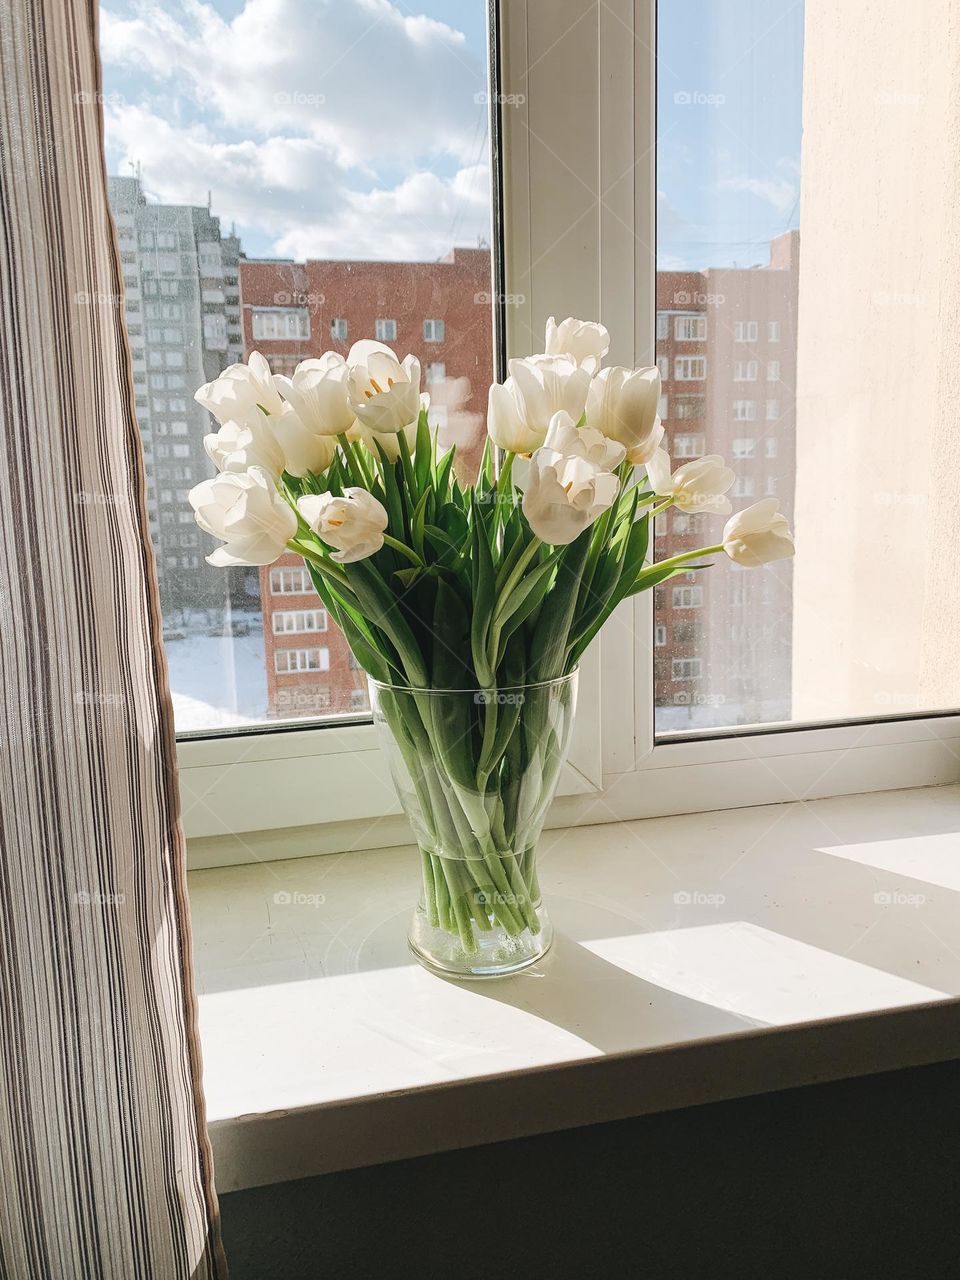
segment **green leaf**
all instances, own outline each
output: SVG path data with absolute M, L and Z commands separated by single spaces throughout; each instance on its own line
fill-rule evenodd
M 474 666 L 480 687 L 488 687 L 493 683 L 495 672 L 492 657 L 487 649 L 496 596 L 494 569 L 481 505 L 474 494 L 471 500 L 473 568 L 472 580 L 473 610 L 471 633 L 471 647 Z

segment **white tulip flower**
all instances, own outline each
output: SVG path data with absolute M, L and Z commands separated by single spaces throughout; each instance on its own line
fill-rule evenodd
M 329 351 L 318 359 L 305 360 L 297 365 L 292 378 L 276 374 L 274 381 L 284 399 L 292 406 L 301 422 L 310 434 L 334 437 L 348 431 L 353 424 L 356 415 L 349 401 L 347 387 L 349 368 L 345 359 L 336 352 Z
M 347 391 L 350 405 L 361 426 L 382 434 L 396 433 L 407 428 L 419 418 L 421 367 L 415 356 L 407 355 L 401 364 L 391 349 L 376 341 L 364 340 L 354 344 L 347 356 Z
M 378 551 L 384 544 L 383 536 L 388 524 L 388 515 L 382 504 L 363 487 L 348 487 L 340 497 L 329 493 L 302 496 L 296 503 L 302 517 L 323 542 L 337 549 L 332 559 L 341 563 L 351 563 L 368 557 Z
M 592 376 L 596 374 L 610 346 L 609 332 L 602 324 L 579 320 L 569 316 L 558 326 L 552 315 L 546 322 L 545 349 L 547 355 L 566 355 L 579 366 L 586 369 Z
M 210 433 L 204 437 L 204 448 L 218 470 L 222 472 L 243 472 L 254 466 L 261 467 L 277 479 L 283 470 L 285 463 L 284 454 L 272 428 L 272 421 L 257 408 L 245 422 L 225 421 L 216 433 Z
M 252 352 L 246 365 L 238 363 L 230 366 L 213 381 L 202 386 L 195 394 L 195 400 L 210 412 L 221 424 L 228 421 L 245 422 L 255 414 L 258 407 L 270 415 L 281 412 L 282 402 L 266 359 L 257 352 Z
M 778 510 L 777 499 L 771 497 L 763 500 L 732 516 L 724 527 L 722 545 L 727 555 L 738 564 L 750 567 L 757 567 L 776 560 L 792 557 L 795 553 L 795 548 L 786 517 Z
M 532 532 L 544 542 L 559 545 L 571 542 L 613 504 L 620 490 L 620 481 L 607 465 L 618 466 L 624 455 L 623 448 L 606 440 L 597 433 L 578 430 L 569 415 L 558 412 L 551 421 L 546 444 L 535 451 L 530 461 L 522 507 Z
M 612 366 L 600 371 L 591 381 L 586 402 L 586 424 L 625 446 L 629 460 L 635 465 L 645 464 L 653 457 L 664 435 L 664 429 L 658 415 L 662 381 L 656 367 L 635 369 Z
M 207 562 L 217 567 L 270 564 L 280 556 L 297 530 L 297 517 L 277 491 L 274 477 L 261 467 L 255 466 L 244 472 L 225 472 L 194 487 L 188 495 L 198 526 L 226 543 L 207 557 Z
M 302 477 L 308 473 L 321 474 L 328 468 L 336 452 L 337 442 L 334 435 L 316 433 L 305 425 L 291 403 L 285 403 L 279 414 L 267 420 L 276 438 L 284 458 L 284 469 L 293 476 Z
M 680 466 L 671 476 L 669 456 L 659 448 L 645 466 L 651 487 L 657 495 L 672 498 L 675 505 L 682 511 L 727 514 L 732 510 L 732 505 L 725 495 L 735 481 L 735 473 L 725 465 L 720 455 L 708 455 Z
M 577 423 L 583 414 L 591 375 L 568 356 L 539 355 L 510 361 L 508 365 L 509 375 L 504 384 L 494 384 L 490 387 L 488 407 L 488 432 L 495 445 L 507 451 L 528 455 L 543 445 L 551 419 L 561 410 Z
M 404 438 L 411 456 L 415 453 L 419 416 L 401 432 L 385 432 L 370 430 L 358 420 L 347 434 L 349 439 L 363 444 L 371 454 L 379 458 L 378 444 L 390 462 L 396 462 L 400 456 L 400 435 Z M 430 401 L 429 393 L 420 393 L 420 409 L 428 412 Z

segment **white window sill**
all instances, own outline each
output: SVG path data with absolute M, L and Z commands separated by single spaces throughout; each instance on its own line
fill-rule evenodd
M 207 1106 L 221 1192 L 457 1147 L 960 1057 L 960 786 L 950 786 L 551 831 L 542 838 L 542 884 L 559 935 L 550 956 L 526 973 L 502 982 L 458 985 L 432 976 L 413 963 L 404 934 L 418 886 L 414 851 L 382 850 L 195 871 L 190 878 Z

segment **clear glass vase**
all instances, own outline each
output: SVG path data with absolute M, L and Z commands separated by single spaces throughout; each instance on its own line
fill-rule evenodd
M 417 690 L 370 681 L 373 711 L 400 800 L 411 822 L 421 855 L 422 891 L 409 933 L 409 946 L 423 965 L 439 974 L 463 978 L 497 978 L 518 972 L 543 956 L 552 942 L 552 929 L 541 900 L 536 861 L 538 839 L 561 772 L 573 722 L 577 685 L 577 671 L 552 681 L 507 688 L 448 690 Z

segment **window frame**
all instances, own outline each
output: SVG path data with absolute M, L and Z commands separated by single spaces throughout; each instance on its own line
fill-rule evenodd
M 609 364 L 654 364 L 655 308 L 656 0 L 504 0 L 491 4 L 491 130 L 494 141 L 494 209 L 501 212 L 503 239 L 493 236 L 494 289 L 515 304 L 500 311 L 499 372 L 506 356 L 536 351 L 547 315 L 600 318 L 612 334 Z M 582 661 L 579 707 L 570 757 L 548 825 L 577 825 L 951 782 L 960 779 L 960 713 L 945 711 L 810 725 L 797 723 L 654 737 L 654 592 L 645 592 L 622 604 Z M 221 839 L 193 841 L 197 865 L 371 847 L 409 839 L 373 726 L 346 718 L 316 728 L 296 722 L 243 733 L 213 733 L 181 739 L 178 744 L 184 825 L 189 836 Z M 575 130 L 570 127 L 569 84 L 579 85 Z M 300 826 L 316 831 L 305 850 L 294 842 Z

